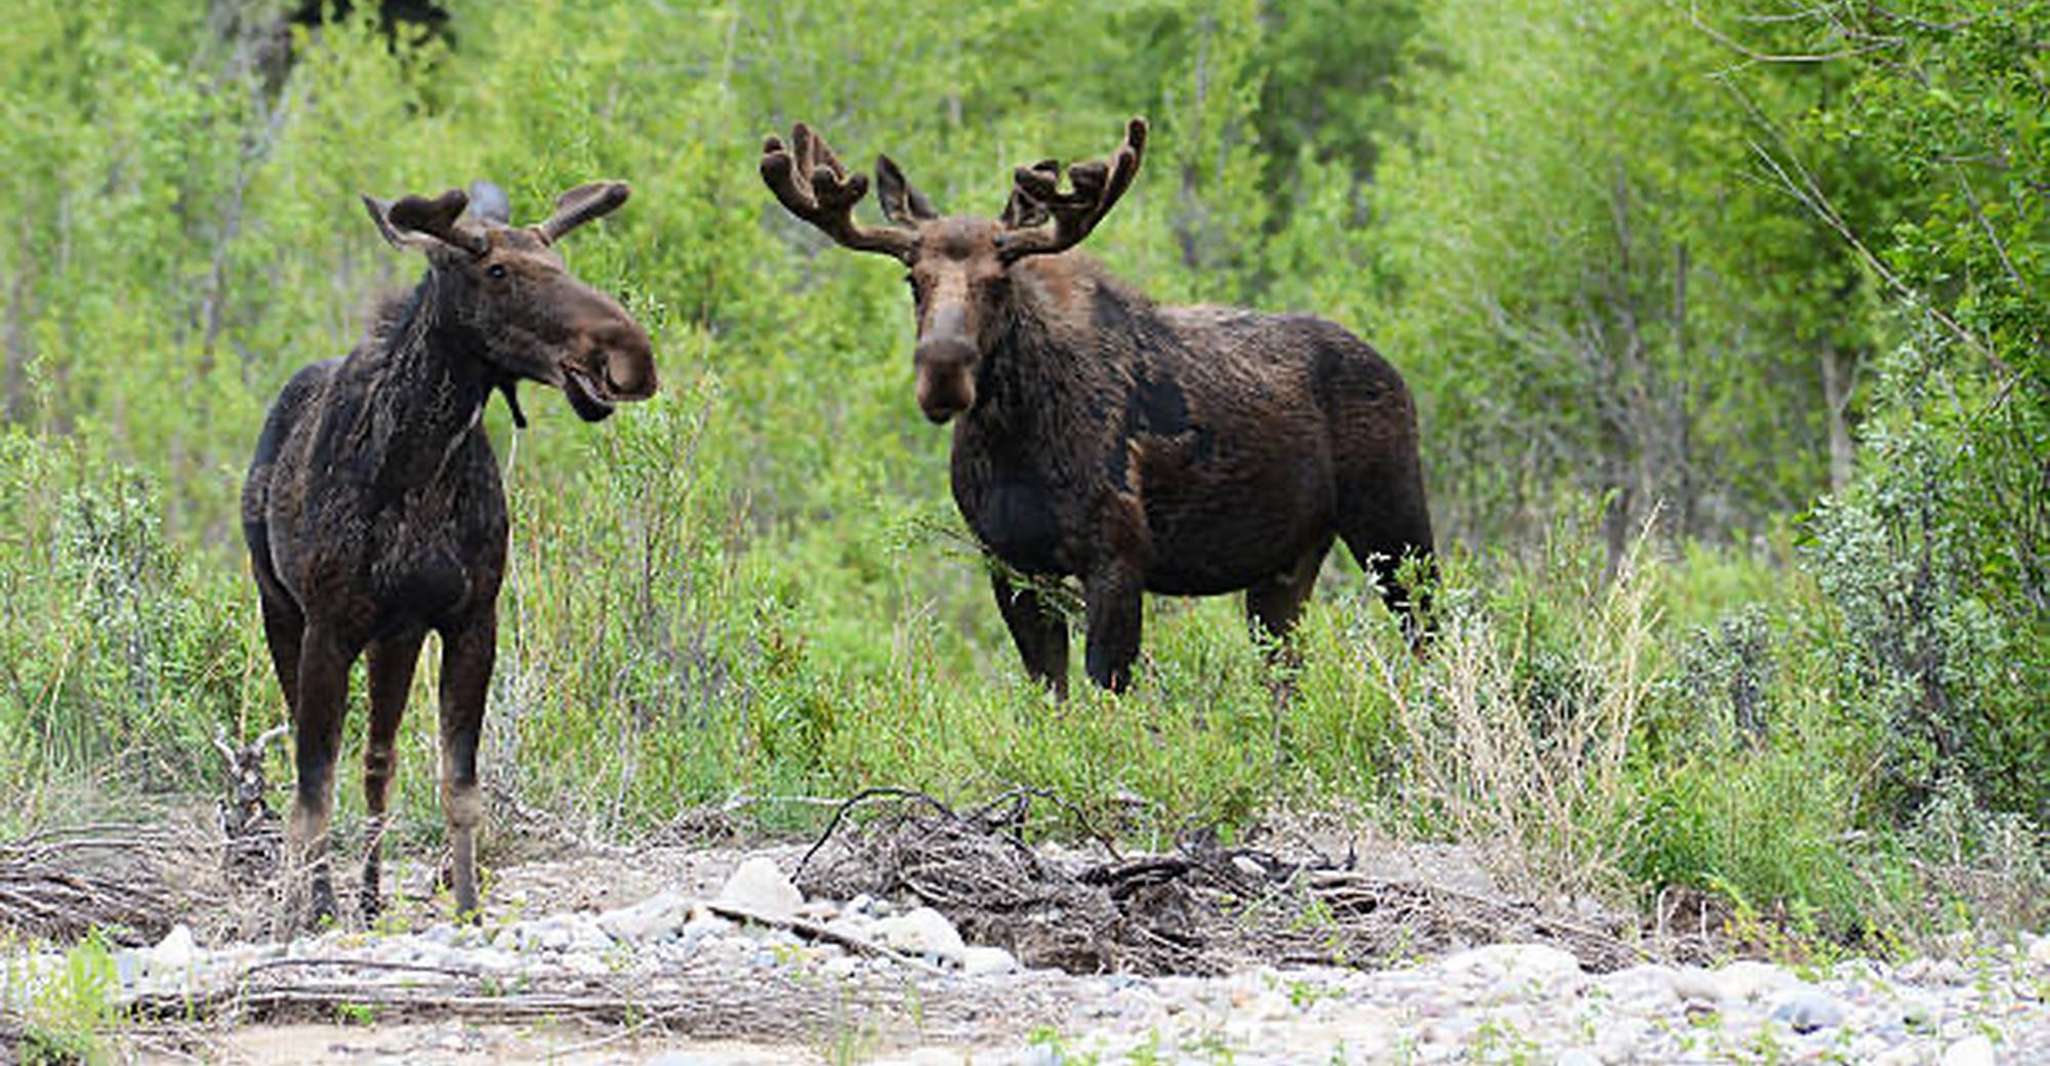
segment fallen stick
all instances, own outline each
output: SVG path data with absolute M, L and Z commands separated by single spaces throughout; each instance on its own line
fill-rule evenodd
M 833 943 L 862 954 L 885 958 L 902 965 L 935 976 L 947 976 L 947 971 L 917 958 L 905 954 L 879 943 L 829 928 L 821 924 L 797 917 L 783 918 L 764 915 L 726 904 L 713 902 L 705 905 L 708 911 L 723 918 L 789 930 L 801 936 Z

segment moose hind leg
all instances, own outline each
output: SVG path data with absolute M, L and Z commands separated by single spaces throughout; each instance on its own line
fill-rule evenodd
M 285 695 L 288 713 L 295 718 L 299 699 L 298 673 L 306 622 L 303 613 L 275 584 L 259 575 L 259 599 L 266 640 L 276 675 Z
M 381 841 L 385 831 L 388 791 L 395 764 L 395 737 L 404 713 L 424 635 L 424 629 L 405 633 L 371 644 L 368 655 L 370 718 L 364 758 L 364 790 L 368 820 L 359 902 L 364 921 L 373 920 L 381 909 L 380 882 Z
M 318 626 L 306 629 L 296 669 L 298 697 L 294 705 L 296 792 L 288 827 L 288 852 L 292 883 L 287 885 L 288 900 L 299 898 L 299 877 L 311 874 L 309 907 L 304 916 L 308 924 L 335 917 L 335 907 L 328 857 L 334 770 L 345 716 L 349 669 L 356 649 L 346 647 Z M 285 933 L 297 924 L 296 907 L 288 903 Z
M 495 616 L 488 612 L 458 630 L 443 630 L 443 668 L 440 690 L 441 772 L 440 791 L 452 858 L 452 877 L 458 921 L 479 919 L 475 867 L 475 834 L 484 812 L 477 774 L 477 752 L 490 679 L 495 660 Z
M 995 598 L 1029 676 L 1052 690 L 1057 697 L 1064 698 L 1067 691 L 1069 636 L 1066 620 L 1028 585 L 1014 585 L 1004 574 L 992 572 L 991 577 Z

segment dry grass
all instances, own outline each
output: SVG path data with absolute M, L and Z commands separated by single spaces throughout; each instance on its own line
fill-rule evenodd
M 1624 879 L 1616 866 L 1633 797 L 1625 772 L 1628 743 L 1654 680 L 1648 659 L 1656 620 L 1645 538 L 1639 537 L 1604 589 L 1589 590 L 1593 611 L 1567 613 L 1579 659 L 1560 671 L 1556 664 L 1537 663 L 1528 630 L 1506 632 L 1490 612 L 1468 612 L 1447 618 L 1430 653 L 1435 662 L 1408 685 L 1387 649 L 1374 642 L 1361 642 L 1362 653 L 1393 703 L 1414 799 L 1443 821 L 1444 835 L 1456 840 L 1487 843 L 1498 881 L 1520 891 L 1570 899 L 1587 895 L 1612 899 Z

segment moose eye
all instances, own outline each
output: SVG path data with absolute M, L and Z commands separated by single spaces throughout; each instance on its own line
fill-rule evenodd
M 507 268 L 501 263 L 493 263 L 487 267 L 487 275 L 493 279 L 504 279 L 507 275 Z

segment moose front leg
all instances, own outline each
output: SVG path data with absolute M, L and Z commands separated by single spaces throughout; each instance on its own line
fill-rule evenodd
M 1136 660 L 1140 646 L 1143 620 L 1143 577 L 1139 567 L 1119 561 L 1111 563 L 1090 575 L 1085 583 L 1087 626 L 1086 669 L 1092 681 L 1104 688 L 1121 693 L 1129 687 L 1132 662 Z
M 1053 691 L 1057 698 L 1065 698 L 1067 690 L 1069 639 L 1066 619 L 1044 601 L 1029 584 L 1014 585 L 1003 573 L 991 571 L 992 585 L 996 600 L 1021 656 L 1028 675 Z
M 1087 629 L 1085 667 L 1092 681 L 1114 692 L 1123 692 L 1129 686 L 1131 666 L 1138 654 L 1141 639 L 1145 568 L 1151 549 L 1150 533 L 1143 508 L 1135 493 L 1115 492 L 1100 497 L 1093 515 L 1104 538 L 1104 552 L 1092 561 L 1084 578 Z
M 488 611 L 464 627 L 443 632 L 444 651 L 440 696 L 441 768 L 440 790 L 452 857 L 452 876 L 458 920 L 476 921 L 480 918 L 475 873 L 475 832 L 482 819 L 483 805 L 477 775 L 477 754 L 486 699 L 495 659 L 495 616 Z

